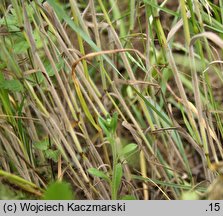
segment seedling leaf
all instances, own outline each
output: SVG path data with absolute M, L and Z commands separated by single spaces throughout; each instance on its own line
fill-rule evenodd
M 74 199 L 70 184 L 65 182 L 55 182 L 48 186 L 48 187 L 43 196 L 43 199 L 46 200 L 70 200 Z
M 95 176 L 103 179 L 107 181 L 108 182 L 110 182 L 110 180 L 108 176 L 103 172 L 95 168 L 89 168 L 88 171 L 92 176 Z
M 122 167 L 121 163 L 117 163 L 114 168 L 112 183 L 112 199 L 117 199 L 117 193 L 120 186 L 123 173 L 122 171 Z
M 43 140 L 42 140 L 38 142 L 34 143 L 34 147 L 40 150 L 44 150 L 43 151 L 48 149 L 49 147 L 49 139 L 45 139 Z
M 121 155 L 125 156 L 125 157 L 134 152 L 137 148 L 137 144 L 133 143 L 131 143 L 127 145 L 122 149 L 121 154 Z

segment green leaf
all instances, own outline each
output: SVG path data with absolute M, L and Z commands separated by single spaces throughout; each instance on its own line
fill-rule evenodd
M 184 200 L 198 200 L 199 198 L 198 194 L 194 191 L 190 191 L 188 192 L 184 192 L 182 195 L 181 199 Z
M 121 200 L 137 200 L 135 196 L 131 195 L 126 195 L 122 197 Z
M 38 49 L 42 48 L 43 46 L 43 42 L 41 36 L 40 38 L 40 34 L 38 30 L 34 30 L 33 37 L 34 35 L 35 45 L 37 48 Z
M 153 102 L 151 99 L 148 98 L 147 100 L 136 88 L 132 87 L 133 89 L 140 98 L 142 98 L 146 105 L 150 108 L 165 122 L 170 126 L 172 126 L 172 124 L 170 120 L 164 113 L 163 111 L 158 109 L 155 103 L 154 105 Z
M 115 133 L 117 126 L 118 118 L 118 114 L 119 113 L 115 112 L 112 117 L 110 127 L 112 132 Z
M 4 82 L 4 76 L 3 74 L 2 71 L 0 70 L 0 84 L 1 82 Z M 1 66 L 3 63 L 0 63 L 0 67 L 1 67 Z M 0 68 L 1 70 L 2 68 Z
M 108 182 L 110 182 L 110 180 L 108 176 L 103 172 L 95 168 L 89 168 L 88 171 L 92 176 L 95 176 L 103 179 L 107 181 Z
M 5 79 L 4 78 L 3 74 L 1 70 L 6 68 L 7 66 L 8 65 L 4 62 L 0 62 L 0 73 L 1 71 L 0 75 L 1 73 L 1 78 L 0 81 L 3 81 L 1 79 Z
M 18 22 L 18 21 L 14 15 L 8 14 L 6 17 L 5 19 L 5 17 L 1 19 L 0 20 L 0 25 L 5 26 L 7 26 L 8 30 L 15 30 L 10 28 L 12 27 L 17 28 L 17 30 L 20 29 L 16 26 Z M 12 9 L 11 11 L 13 14 L 14 9 Z
M 126 157 L 127 156 L 131 153 L 135 151 L 137 148 L 138 147 L 137 144 L 133 143 L 131 143 L 127 145 L 122 149 L 121 154 L 122 155 Z
M 120 186 L 123 173 L 122 171 L 122 167 L 121 163 L 117 163 L 114 168 L 113 172 L 112 185 L 112 199 L 115 200 L 117 199 L 117 193 Z
M 59 157 L 60 151 L 58 150 L 47 149 L 44 153 L 45 153 L 46 158 L 51 159 L 55 162 L 57 162 Z
M 48 138 L 43 140 L 42 140 L 38 142 L 34 143 L 34 147 L 40 150 L 44 150 L 42 151 L 49 149 L 49 139 Z
M 105 119 L 100 116 L 99 116 L 98 120 L 99 124 L 108 138 L 109 136 L 110 138 L 111 134 L 114 134 L 116 130 L 117 126 L 118 118 L 118 113 L 115 112 L 111 118 L 110 115 L 107 115 L 106 119 Z
M 44 64 L 48 75 L 50 76 L 54 76 L 55 74 L 53 69 L 52 66 L 49 61 L 45 61 Z M 64 62 L 62 58 L 59 60 L 60 61 L 56 63 L 56 67 L 58 72 L 61 70 L 64 64 Z
M 149 0 L 144 0 L 144 3 L 147 4 L 148 4 L 153 7 L 162 11 L 166 13 L 174 16 L 179 17 L 179 13 L 173 11 L 167 8 L 163 7 L 160 6 L 156 4 Z
M 26 52 L 29 47 L 29 43 L 28 45 L 27 41 L 23 40 L 20 41 L 15 43 L 14 50 L 15 53 L 17 54 L 21 54 Z
M 98 118 L 98 122 L 100 126 L 108 138 L 109 135 L 110 137 L 110 133 L 108 129 L 106 124 L 106 120 L 100 116 Z
M 45 78 L 44 77 L 44 76 L 41 71 L 37 71 L 37 72 L 34 73 L 36 74 L 32 74 L 28 75 L 26 79 L 29 81 L 32 86 L 34 86 L 38 85 L 43 82 Z
M 139 62 L 139 58 L 136 60 L 131 54 L 127 52 L 126 54 L 128 58 L 142 70 L 145 72 L 146 72 L 146 69 L 144 65 L 142 63 L 142 66 Z
M 12 79 L 10 80 L 2 80 L 0 83 L 0 89 L 10 90 L 11 91 L 15 92 L 19 92 L 24 90 L 23 85 L 17 80 Z
M 55 182 L 51 184 L 47 187 L 47 188 L 43 196 L 43 199 L 46 200 L 70 200 L 74 199 L 74 198 L 70 184 L 65 182 Z

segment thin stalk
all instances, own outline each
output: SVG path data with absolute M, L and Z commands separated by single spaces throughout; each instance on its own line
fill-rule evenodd
M 75 8 L 76 5 L 74 4 L 74 0 L 70 0 L 71 10 L 73 15 L 74 21 L 77 26 L 79 25 L 78 16 L 77 18 L 76 12 L 77 10 Z M 78 42 L 80 50 L 80 51 L 82 55 L 85 55 L 85 52 L 82 38 L 78 33 L 77 36 Z M 85 60 L 83 62 L 84 73 L 87 79 L 88 80 L 89 80 L 89 76 L 87 64 Z
M 94 2 L 93 0 L 90 0 L 91 9 L 93 22 L 94 26 L 94 32 L 97 46 L 98 46 L 101 51 L 101 45 L 99 33 L 98 27 L 98 23 L 97 21 L 95 9 Z M 100 71 L 102 82 L 103 90 L 106 91 L 107 89 L 106 78 L 105 74 L 105 70 L 102 56 L 99 56 L 95 58 L 98 60 L 100 67 Z
M 185 0 L 180 0 L 180 5 L 181 13 L 183 21 L 184 31 L 184 35 L 187 48 L 188 46 L 189 48 L 190 38 L 190 33 L 188 19 L 186 13 L 186 7 Z

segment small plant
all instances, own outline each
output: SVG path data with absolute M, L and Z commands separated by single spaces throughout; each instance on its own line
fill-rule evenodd
M 43 152 L 44 156 L 48 159 L 52 159 L 54 162 L 58 162 L 58 160 L 60 153 L 58 149 L 55 150 L 51 149 L 50 142 L 51 141 L 47 138 L 41 141 L 34 143 L 34 147 L 39 150 Z
M 98 177 L 103 179 L 109 183 L 111 187 L 111 196 L 113 200 L 120 198 L 118 195 L 118 191 L 121 184 L 121 182 L 123 175 L 121 160 L 127 157 L 137 149 L 137 145 L 133 143 L 127 145 L 120 151 L 116 141 L 117 138 L 116 133 L 117 128 L 118 114 L 114 113 L 112 117 L 108 115 L 105 119 L 100 116 L 98 120 L 101 127 L 106 135 L 106 138 L 109 142 L 111 147 L 112 153 L 113 162 L 111 163 L 113 164 L 112 169 L 112 180 L 110 180 L 109 176 L 103 172 L 95 168 L 91 168 L 87 171 L 94 176 Z M 132 199 L 132 196 L 124 196 L 123 199 Z
M 111 195 L 112 199 L 116 200 L 118 197 L 118 191 L 121 183 L 122 175 L 122 166 L 121 164 L 118 160 L 118 147 L 116 141 L 116 130 L 117 128 L 118 114 L 116 113 L 115 112 L 111 118 L 109 115 L 105 119 L 100 116 L 98 120 L 99 123 L 103 131 L 106 135 L 106 138 L 109 142 L 111 147 L 112 153 L 113 162 L 112 173 L 112 178 L 111 182 L 109 179 L 109 181 L 111 188 Z
M 72 199 L 73 190 L 76 196 L 85 199 L 194 199 L 202 197 L 213 197 L 214 191 L 218 191 L 218 176 L 220 170 L 212 170 L 213 165 L 220 168 L 223 158 L 222 138 L 223 140 L 222 101 L 223 75 L 222 71 L 223 27 L 222 1 L 198 0 L 163 1 L 159 0 L 93 1 L 75 1 L 35 0 L 31 1 L 17 0 L 2 0 L 0 5 L 0 175 L 1 183 L 12 189 L 16 189 L 15 198 L 22 193 L 22 197 L 35 198 L 44 198 L 51 199 L 58 198 L 52 191 L 64 189 L 67 195 L 64 199 Z M 57 172 L 58 180 L 65 179 L 68 183 L 55 181 Z M 100 179 L 96 184 L 89 174 Z M 2 190 L 4 198 L 7 190 Z
M 57 182 L 53 182 L 50 184 L 49 185 L 43 195 L 43 199 L 46 200 L 73 200 L 74 198 L 73 192 L 69 183 L 60 181 L 55 181 Z

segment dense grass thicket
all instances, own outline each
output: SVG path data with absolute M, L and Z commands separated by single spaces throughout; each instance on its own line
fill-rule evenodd
M 223 1 L 195 0 L 167 0 L 163 1 L 153 0 L 125 0 L 121 1 L 109 0 L 68 1 L 42 0 L 1 0 L 0 5 L 0 199 L 152 199 L 223 199 L 222 175 L 223 169 L 223 150 L 222 146 L 223 130 L 223 72 Z

